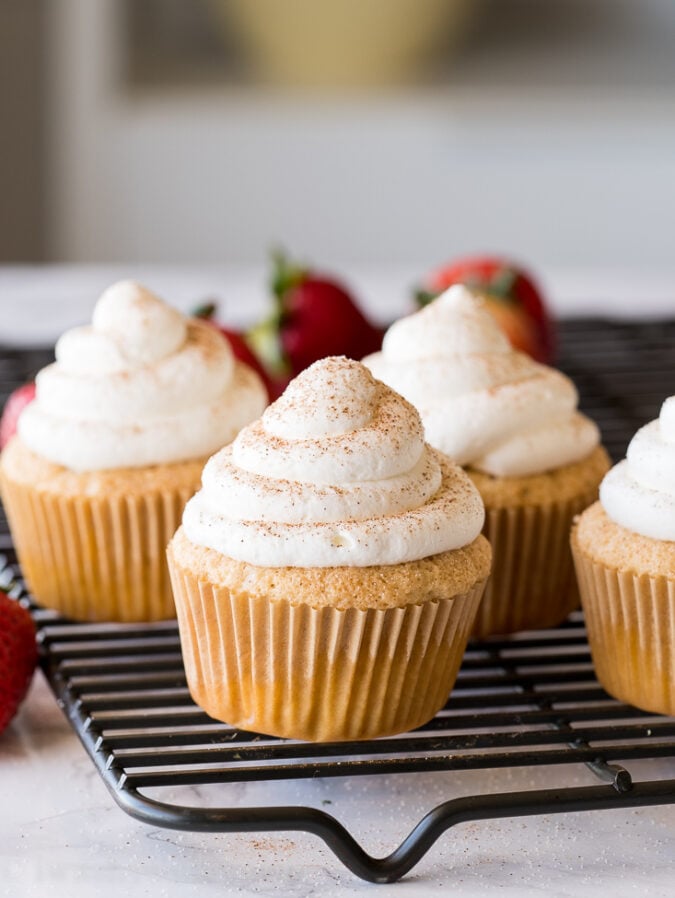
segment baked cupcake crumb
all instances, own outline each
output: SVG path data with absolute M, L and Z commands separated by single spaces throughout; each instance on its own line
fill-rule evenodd
M 417 604 L 467 592 L 475 583 L 486 579 L 490 570 L 491 550 L 488 542 L 481 534 L 468 546 L 398 565 L 377 565 L 366 567 L 329 567 L 323 568 L 261 567 L 229 558 L 209 548 L 192 544 L 180 527 L 169 548 L 178 566 L 189 570 L 200 580 L 235 592 L 298 605 L 304 604 L 314 608 L 329 607 L 340 609 L 384 609 Z
M 575 523 L 572 538 L 588 557 L 594 561 L 617 571 L 630 572 L 640 576 L 645 575 L 653 577 L 675 577 L 675 542 L 657 540 L 631 531 L 612 521 L 598 501 L 583 513 Z
M 480 492 L 487 506 L 493 508 L 506 508 L 516 506 L 540 506 L 556 501 L 568 501 L 595 489 L 610 466 L 610 460 L 605 448 L 599 445 L 586 457 L 578 461 L 544 473 L 519 477 L 496 477 L 469 467 L 467 472 Z

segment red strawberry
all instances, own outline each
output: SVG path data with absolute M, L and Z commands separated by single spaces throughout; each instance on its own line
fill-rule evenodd
M 280 395 L 287 383 L 287 379 L 278 380 L 271 377 L 266 370 L 257 356 L 247 342 L 245 334 L 226 327 L 216 321 L 214 317 L 218 306 L 212 301 L 197 308 L 192 314 L 196 317 L 202 318 L 213 324 L 223 335 L 228 341 L 235 357 L 253 369 L 261 378 L 267 390 L 271 402 Z
M 317 360 L 327 356 L 344 355 L 356 360 L 380 348 L 383 332 L 366 318 L 344 286 L 334 279 L 288 263 L 282 255 L 276 255 L 272 289 L 276 299 L 276 307 L 271 316 L 250 332 L 250 339 L 271 370 L 285 373 L 294 376 Z
M 529 274 L 505 259 L 493 257 L 469 257 L 452 263 L 434 272 L 425 280 L 423 288 L 416 295 L 418 304 L 424 305 L 453 284 L 461 283 L 483 295 L 490 309 L 516 348 L 526 352 L 539 361 L 551 362 L 555 354 L 555 337 L 553 321 L 539 290 Z
M 16 431 L 18 418 L 21 412 L 25 406 L 32 402 L 35 397 L 35 383 L 31 382 L 23 385 L 12 392 L 6 402 L 0 420 L 0 450 L 4 447 Z
M 37 651 L 34 625 L 29 612 L 16 601 L 8 597 L 4 592 L 0 592 L 0 734 L 6 728 L 14 716 L 29 687 L 37 660 Z

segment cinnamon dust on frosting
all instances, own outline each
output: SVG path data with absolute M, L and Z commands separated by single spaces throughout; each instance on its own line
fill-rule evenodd
M 265 408 L 266 392 L 257 374 L 235 360 L 227 340 L 208 323 L 186 318 L 149 291 L 132 281 L 122 281 L 105 290 L 95 307 L 91 326 L 76 327 L 63 335 L 56 344 L 56 362 L 38 373 L 36 400 L 27 407 L 19 421 L 20 438 L 36 454 L 74 471 L 107 470 L 178 462 L 207 456 L 232 438 Z
M 291 567 L 365 566 L 408 562 L 470 544 L 481 531 L 485 514 L 479 494 L 464 472 L 426 444 L 418 412 L 398 394 L 375 379 L 362 364 L 343 358 L 322 359 L 300 374 L 260 419 L 242 430 L 232 445 L 215 454 L 204 468 L 201 491 L 188 503 L 182 520 L 189 541 L 215 550 L 231 558 L 257 565 Z
M 410 400 L 419 409 L 429 442 L 459 463 L 498 477 L 517 477 L 543 473 L 578 461 L 590 455 L 599 442 L 599 433 L 595 424 L 577 411 L 578 395 L 573 383 L 561 372 L 535 362 L 528 356 L 514 350 L 481 299 L 463 286 L 457 284 L 420 311 L 396 322 L 385 335 L 382 351 L 364 358 L 364 364 L 378 377 Z

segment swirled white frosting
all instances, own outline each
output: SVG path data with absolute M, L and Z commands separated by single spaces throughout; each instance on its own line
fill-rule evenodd
M 583 459 L 599 444 L 599 433 L 595 424 L 577 411 L 578 395 L 573 383 L 560 372 L 535 362 L 528 356 L 514 350 L 481 299 L 462 286 L 456 284 L 422 310 L 394 323 L 385 335 L 382 350 L 362 360 L 374 375 L 404 395 L 420 411 L 429 443 L 460 463 L 496 476 L 524 476 L 540 473 Z
M 260 414 L 266 405 L 266 392 L 256 373 L 236 361 L 228 343 L 218 331 L 206 322 L 188 319 L 135 282 L 123 281 L 108 288 L 96 303 L 91 326 L 77 327 L 65 333 L 56 344 L 56 362 L 42 370 L 36 378 L 36 399 L 20 416 L 18 428 L 22 441 L 37 454 L 75 471 L 99 470 L 177 462 L 204 457 L 234 438 L 241 428 Z
M 633 532 L 659 540 L 675 541 L 675 395 L 665 400 L 662 406 L 659 418 L 639 429 L 628 446 L 626 458 L 613 467 L 606 475 L 600 486 L 600 501 L 607 515 L 615 522 Z
M 256 422 L 243 429 L 234 442 L 213 456 L 204 467 L 201 490 L 188 502 L 182 521 L 189 541 L 213 549 L 229 557 L 256 565 L 297 567 L 366 566 L 411 561 L 470 544 L 481 531 L 485 513 L 480 496 L 464 472 L 425 444 L 420 417 L 412 406 L 392 390 L 375 380 L 362 364 L 336 356 L 317 362 L 300 374 Z

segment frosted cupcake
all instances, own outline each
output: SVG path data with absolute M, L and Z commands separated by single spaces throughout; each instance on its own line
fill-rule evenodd
M 95 307 L 92 325 L 67 331 L 56 344 L 56 362 L 38 373 L 36 399 L 20 415 L 17 434 L 0 456 L 0 487 L 23 572 L 36 601 L 75 619 L 133 621 L 175 617 L 164 548 L 178 526 L 185 503 L 198 487 L 203 464 L 210 453 L 234 438 L 241 428 L 259 415 L 266 405 L 265 389 L 256 374 L 235 360 L 226 340 L 209 324 L 188 319 L 134 282 L 119 282 L 104 292 Z
M 572 531 L 572 545 L 593 659 L 599 680 L 613 696 L 649 711 L 675 714 L 675 396 L 664 401 L 659 418 L 640 429 L 629 444 L 626 458 L 610 470 L 600 486 L 600 500 L 582 514 Z
M 419 409 L 429 443 L 463 466 L 482 495 L 486 508 L 485 533 L 494 551 L 493 570 L 476 621 L 474 633 L 479 637 L 559 624 L 579 603 L 568 537 L 573 518 L 596 499 L 599 482 L 610 464 L 595 424 L 577 410 L 578 395 L 573 383 L 561 373 L 513 349 L 480 298 L 462 286 L 454 286 L 424 309 L 393 324 L 385 336 L 382 351 L 364 359 L 364 364 L 379 378 L 397 390 Z
M 182 524 L 168 550 L 188 684 L 194 700 L 211 715 L 241 728 L 282 736 L 320 741 L 370 738 L 406 730 L 426 722 L 443 706 L 454 683 L 490 566 L 490 548 L 481 534 L 484 512 L 479 493 L 461 469 L 425 444 L 420 416 L 401 396 L 375 380 L 359 362 L 328 357 L 302 372 L 260 419 L 243 430 L 232 445 L 213 455 L 203 471 L 202 488 L 186 506 Z

